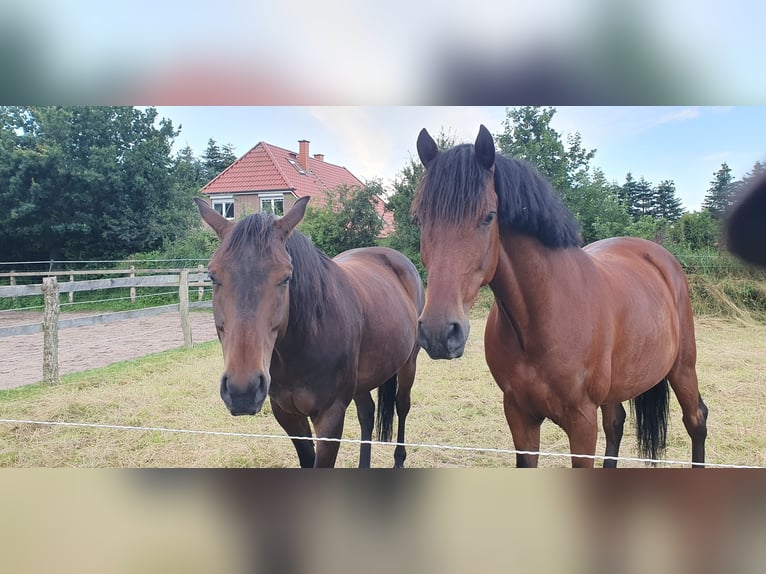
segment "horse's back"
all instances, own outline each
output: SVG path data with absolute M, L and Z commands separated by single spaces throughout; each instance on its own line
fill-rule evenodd
M 412 301 L 418 314 L 422 311 L 424 300 L 424 288 L 418 272 L 413 263 L 403 254 L 395 250 L 384 247 L 368 247 L 348 250 L 337 255 L 334 259 L 348 275 L 354 278 L 363 291 L 372 291 L 397 289 L 402 288 L 408 300 Z
M 591 257 L 613 287 L 628 289 L 634 291 L 644 286 L 650 291 L 657 292 L 658 280 L 665 285 L 677 304 L 688 297 L 688 287 L 683 270 L 676 258 L 661 245 L 645 239 L 633 237 L 616 237 L 596 241 L 583 248 Z

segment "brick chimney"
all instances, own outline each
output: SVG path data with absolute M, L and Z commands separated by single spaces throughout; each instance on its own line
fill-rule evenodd
M 299 140 L 299 161 L 302 168 L 306 171 L 308 171 L 309 147 L 310 142 L 307 140 Z
M 324 154 L 314 154 L 314 158 L 319 161 L 324 161 Z

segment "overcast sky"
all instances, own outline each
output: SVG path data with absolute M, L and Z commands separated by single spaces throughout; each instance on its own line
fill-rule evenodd
M 159 116 L 171 119 L 176 127 L 181 126 L 181 133 L 176 141 L 177 149 L 189 145 L 198 156 L 203 153 L 211 137 L 221 144 L 232 144 L 238 157 L 262 141 L 297 151 L 299 139 L 310 140 L 310 153 L 324 153 L 326 161 L 344 166 L 362 180 L 378 178 L 389 184 L 411 157 L 416 157 L 415 142 L 419 130 L 425 126 L 433 136 L 443 129 L 461 142 L 473 142 L 482 122 L 494 134 L 502 131 L 506 107 L 407 107 L 401 106 L 367 107 L 158 107 Z M 655 184 L 665 179 L 673 180 L 686 210 L 698 210 L 714 174 L 727 161 L 736 179 L 745 175 L 757 160 L 766 161 L 766 107 L 558 107 L 552 125 L 565 138 L 568 133 L 581 132 L 584 147 L 597 149 L 592 165 L 601 168 L 609 179 L 622 183 L 629 170 L 635 178 L 643 177 Z

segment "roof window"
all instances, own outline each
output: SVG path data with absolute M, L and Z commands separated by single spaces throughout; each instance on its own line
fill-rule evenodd
M 287 161 L 297 170 L 299 174 L 306 175 L 306 171 L 299 165 L 299 163 L 292 159 L 288 158 L 287 157 Z

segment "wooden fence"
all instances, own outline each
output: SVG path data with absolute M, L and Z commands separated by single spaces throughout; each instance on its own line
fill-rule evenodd
M 173 312 L 179 312 L 185 347 L 192 348 L 192 338 L 189 313 L 190 308 L 211 307 L 211 301 L 202 300 L 204 289 L 211 285 L 206 272 L 199 266 L 195 272 L 185 269 L 144 270 L 132 268 L 127 270 L 92 270 L 84 271 L 1 273 L 0 277 L 8 277 L 10 285 L 0 287 L 0 298 L 42 295 L 44 300 L 43 321 L 37 323 L 0 327 L 0 338 L 43 332 L 44 343 L 43 358 L 43 381 L 58 382 L 58 331 L 62 329 L 101 324 Z M 60 319 L 59 295 L 68 292 L 70 303 L 75 292 L 103 290 L 117 288 L 130 288 L 131 302 L 136 300 L 136 289 L 144 287 L 178 287 L 179 303 L 65 319 Z M 40 284 L 17 285 L 15 279 L 24 276 L 44 276 Z M 125 274 L 129 277 L 120 277 L 75 281 L 75 276 Z M 198 300 L 190 303 L 189 288 L 197 288 Z M 59 283 L 56 276 L 69 276 L 69 281 Z

